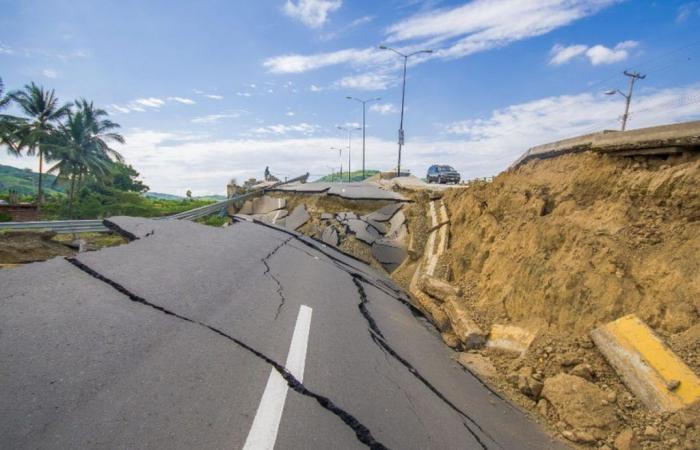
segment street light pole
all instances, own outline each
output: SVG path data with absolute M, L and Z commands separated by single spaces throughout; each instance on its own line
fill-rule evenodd
M 625 131 L 629 115 L 629 111 L 635 82 L 638 79 L 645 79 L 647 75 L 642 75 L 637 72 L 633 72 L 623 71 L 624 75 L 630 78 L 628 93 L 626 95 L 618 89 L 616 89 L 605 92 L 608 95 L 614 95 L 616 92 L 623 96 L 626 100 L 625 111 L 622 117 L 622 122 L 621 131 Z
M 342 162 L 342 147 L 330 147 L 331 150 L 338 150 L 339 154 L 340 164 L 339 181 L 342 182 L 343 171 Z
M 403 58 L 403 76 L 402 91 L 401 114 L 398 141 L 398 153 L 397 176 L 400 176 L 401 172 L 401 153 L 404 142 L 404 133 L 403 126 L 404 116 L 405 94 L 407 64 L 407 62 L 409 57 L 419 54 L 424 53 L 428 54 L 433 52 L 433 50 L 421 50 L 409 54 L 405 54 L 387 46 L 382 45 L 378 47 L 383 50 L 388 50 L 392 51 Z
M 366 126 L 366 104 L 373 101 L 378 101 L 382 98 L 375 98 L 364 100 L 349 96 L 345 97 L 349 100 L 353 100 L 357 101 L 362 104 L 362 122 L 363 140 L 362 163 L 362 175 L 363 181 L 365 178 L 365 140 L 366 132 L 365 134 Z
M 348 168 L 347 172 L 348 176 L 348 182 L 352 181 L 351 180 L 351 135 L 352 131 L 361 130 L 361 128 L 357 127 L 348 127 L 338 126 L 336 127 L 340 130 L 348 131 Z

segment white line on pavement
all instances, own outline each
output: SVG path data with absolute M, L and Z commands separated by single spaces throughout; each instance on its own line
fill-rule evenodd
M 288 390 L 288 384 L 274 367 L 271 372 L 255 417 L 244 446 L 243 450 L 270 450 L 274 448 Z M 301 305 L 296 322 L 285 367 L 300 383 L 303 379 L 312 312 L 312 308 L 305 305 Z

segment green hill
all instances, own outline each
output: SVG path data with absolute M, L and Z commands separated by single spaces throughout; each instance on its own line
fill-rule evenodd
M 322 177 L 315 181 L 326 182 L 337 181 L 341 181 L 338 173 L 334 173 L 336 174 L 330 175 L 330 174 Z M 362 181 L 363 179 L 361 170 L 357 171 L 350 172 L 350 181 Z M 365 172 L 365 178 L 368 178 L 380 172 L 381 171 L 366 169 Z M 348 181 L 348 175 L 345 171 L 343 174 L 342 181 Z
M 171 194 L 154 192 L 146 192 L 143 196 L 150 198 L 162 200 L 184 200 L 187 198 L 180 196 Z M 206 196 L 196 196 L 192 199 L 199 200 L 205 200 L 218 201 L 225 200 L 227 196 L 221 195 L 210 195 Z
M 20 195 L 31 195 L 36 193 L 38 178 L 38 173 L 34 172 L 30 169 L 20 169 L 10 166 L 0 165 L 0 193 L 6 193 L 10 190 L 14 190 Z M 66 188 L 64 185 L 60 184 L 53 185 L 56 176 L 44 173 L 42 182 L 44 191 L 49 194 L 66 193 Z

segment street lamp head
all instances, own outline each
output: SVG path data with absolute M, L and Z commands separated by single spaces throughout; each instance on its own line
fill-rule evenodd
M 609 91 L 605 91 L 605 95 L 613 95 L 618 92 L 616 91 L 618 90 L 607 90 Z
M 354 97 L 348 96 L 346 96 L 346 99 L 352 100 L 353 98 Z
M 429 50 L 424 50 L 423 53 L 427 53 L 429 54 L 433 53 L 433 50 L 431 49 L 427 49 Z
M 386 50 L 389 48 L 385 47 L 387 46 L 381 45 L 380 44 L 379 49 Z

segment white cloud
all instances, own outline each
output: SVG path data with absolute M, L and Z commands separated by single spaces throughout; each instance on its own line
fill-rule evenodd
M 410 43 L 399 48 L 407 52 L 440 46 L 432 55 L 417 55 L 412 62 L 416 64 L 432 58 L 450 59 L 463 57 L 475 53 L 503 46 L 513 42 L 541 35 L 593 14 L 604 8 L 622 0 L 550 0 L 537 2 L 530 0 L 474 0 L 457 7 L 423 12 L 389 26 L 386 31 L 386 41 L 394 43 Z M 339 64 L 348 64 L 356 66 L 388 69 L 397 68 L 397 57 L 393 53 L 372 48 L 350 48 L 332 52 L 307 55 L 291 54 L 269 58 L 262 63 L 272 73 L 299 73 Z
M 568 62 L 572 59 L 578 56 L 584 54 L 588 50 L 588 46 L 584 45 L 576 45 L 564 46 L 557 44 L 552 48 L 551 52 L 550 52 L 552 56 L 549 62 L 552 65 L 560 65 Z
M 15 53 L 13 49 L 7 45 L 1 42 L 0 43 L 0 54 L 4 54 L 11 55 Z
M 197 124 L 210 124 L 218 122 L 225 119 L 237 118 L 246 113 L 244 111 L 235 111 L 233 112 L 217 114 L 213 114 L 194 118 L 190 122 Z
M 131 110 L 130 108 L 121 106 L 116 104 L 113 104 L 112 103 L 111 108 L 118 112 L 126 114 L 127 114 L 132 111 Z
M 252 94 L 248 92 L 236 92 L 237 97 L 238 96 L 245 97 L 251 97 Z
M 42 71 L 42 75 L 47 78 L 54 79 L 58 77 L 58 74 L 56 70 L 50 69 L 47 68 Z
M 616 45 L 615 47 L 611 49 L 601 45 L 594 46 L 587 50 L 586 54 L 592 65 L 609 64 L 625 60 L 629 55 L 628 50 L 635 47 L 639 44 L 634 41 L 626 41 Z
M 373 90 L 382 90 L 393 84 L 395 81 L 395 77 L 380 73 L 367 73 L 358 75 L 347 76 L 335 82 L 334 86 L 340 88 L 372 91 Z
M 285 114 L 285 115 L 290 117 L 295 116 L 295 113 L 291 111 L 287 111 Z
M 284 11 L 287 15 L 300 21 L 309 27 L 314 28 L 319 28 L 328 20 L 328 14 L 340 8 L 342 4 L 342 0 L 298 0 L 295 2 L 291 0 L 287 0 L 284 6 Z
M 161 99 L 153 97 L 146 98 L 139 98 L 130 103 L 136 105 L 140 107 L 146 107 L 158 109 L 166 103 Z
M 252 130 L 253 133 L 258 134 L 264 134 L 285 135 L 291 133 L 300 133 L 304 135 L 312 135 L 320 126 L 306 123 L 298 123 L 300 124 L 289 125 L 281 124 L 259 127 Z
M 216 100 L 220 100 L 224 99 L 224 97 L 220 95 L 214 94 L 203 94 L 203 96 L 207 98 Z
M 685 22 L 694 15 L 700 17 L 700 1 L 693 1 L 682 5 L 678 8 L 678 12 L 675 20 L 679 23 Z
M 340 64 L 348 64 L 365 66 L 382 63 L 393 60 L 393 56 L 375 48 L 368 48 L 364 49 L 348 49 L 332 52 L 305 56 L 296 54 L 286 55 L 270 58 L 264 61 L 263 65 L 271 72 L 276 73 L 300 73 L 325 67 Z
M 629 55 L 629 50 L 638 46 L 638 41 L 628 40 L 619 43 L 612 48 L 609 48 L 603 45 L 597 45 L 590 47 L 586 45 L 577 45 L 563 46 L 558 44 L 553 47 L 550 53 L 552 56 L 549 62 L 552 65 L 561 65 L 569 62 L 575 58 L 584 55 L 592 65 L 609 64 L 625 60 Z
M 319 92 L 325 89 L 323 89 L 323 88 L 314 84 L 312 84 L 311 86 L 310 84 L 309 90 L 312 92 Z
M 190 105 L 197 103 L 193 100 L 188 98 L 175 96 L 176 97 L 168 97 L 168 100 L 183 104 Z
M 383 115 L 394 114 L 399 112 L 398 108 L 394 104 L 390 103 L 375 103 L 370 106 L 370 110 L 379 113 Z

